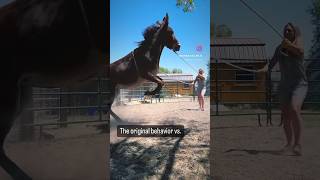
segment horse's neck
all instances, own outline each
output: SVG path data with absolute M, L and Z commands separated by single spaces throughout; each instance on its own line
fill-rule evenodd
M 150 49 L 150 53 L 151 57 L 155 59 L 157 62 L 158 65 L 160 60 L 160 58 L 164 47 L 163 45 L 160 45 L 156 46 Z
M 163 50 L 164 46 L 164 45 L 156 43 L 154 44 L 150 45 L 152 46 L 146 44 L 139 48 L 138 48 L 140 52 L 151 59 L 149 60 L 155 61 L 155 64 L 159 64 L 161 54 Z

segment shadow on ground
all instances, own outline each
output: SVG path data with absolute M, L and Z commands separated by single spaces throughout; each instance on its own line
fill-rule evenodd
M 281 150 L 262 150 L 246 149 L 230 149 L 226 151 L 223 153 L 239 152 L 244 152 L 251 155 L 266 154 L 274 155 L 283 156 L 285 155 Z M 286 155 L 288 156 L 298 156 L 293 154 L 294 155 Z
M 110 169 L 111 167 L 111 179 L 142 179 L 147 178 L 153 176 L 160 177 L 160 179 L 168 179 L 172 173 L 176 153 L 180 146 L 180 143 L 183 139 L 190 131 L 188 128 L 185 132 L 185 136 L 176 138 L 170 137 L 159 137 L 159 143 L 154 146 L 146 147 L 142 144 L 135 141 L 131 141 L 131 138 L 126 138 L 121 141 L 110 146 L 111 156 Z

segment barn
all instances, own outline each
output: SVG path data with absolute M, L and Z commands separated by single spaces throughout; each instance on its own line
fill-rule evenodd
M 172 96 L 177 95 L 186 96 L 193 95 L 193 88 L 190 84 L 192 83 L 194 79 L 192 74 L 158 74 L 159 77 L 162 78 L 165 83 L 165 85 L 164 89 L 167 95 Z
M 265 87 L 266 73 L 257 73 L 245 71 L 235 67 L 236 66 L 254 70 L 262 68 L 267 62 L 265 46 L 265 43 L 256 38 L 215 38 L 210 46 L 211 50 L 211 57 L 210 62 L 211 70 L 210 74 L 211 78 L 211 103 L 215 104 L 219 103 L 246 102 L 252 103 L 265 101 L 266 95 Z

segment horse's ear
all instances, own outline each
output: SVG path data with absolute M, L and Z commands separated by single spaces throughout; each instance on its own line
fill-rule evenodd
M 158 25 L 160 25 L 159 29 L 159 33 L 161 31 L 165 31 L 168 27 L 168 22 L 169 18 L 167 12 L 166 15 L 163 19 L 163 21 Z
M 164 24 L 168 24 L 169 22 L 169 17 L 167 12 L 166 15 L 163 19 L 163 22 Z

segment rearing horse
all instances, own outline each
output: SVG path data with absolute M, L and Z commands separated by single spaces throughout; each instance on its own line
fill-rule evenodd
M 157 74 L 159 70 L 159 64 L 162 51 L 165 46 L 175 52 L 180 50 L 180 45 L 178 41 L 174 35 L 174 33 L 171 27 L 169 27 L 169 17 L 167 13 L 162 22 L 157 22 L 156 24 L 149 27 L 143 32 L 144 40 L 140 42 L 138 47 L 124 57 L 116 61 L 110 65 L 110 76 L 112 84 L 111 88 L 114 93 L 116 86 L 125 87 L 132 86 L 136 86 L 146 81 L 157 83 L 157 87 L 152 91 L 148 91 L 144 94 L 149 95 L 154 95 L 159 93 L 164 83 L 163 81 Z M 114 95 L 113 93 L 112 102 Z

